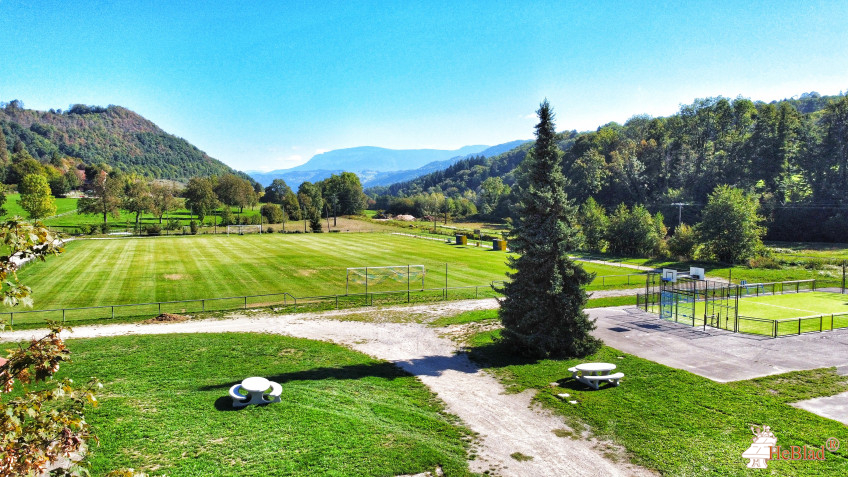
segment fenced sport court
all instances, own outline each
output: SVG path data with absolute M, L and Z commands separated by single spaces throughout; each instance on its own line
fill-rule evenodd
M 673 277 L 669 275 L 658 282 L 656 287 L 646 286 L 646 293 L 637 295 L 638 306 L 646 311 L 657 313 L 663 319 L 693 326 L 713 327 L 730 331 L 775 337 L 848 328 L 848 296 L 844 295 L 845 288 L 834 288 L 818 289 L 816 280 L 805 280 L 747 284 L 737 284 L 686 277 Z

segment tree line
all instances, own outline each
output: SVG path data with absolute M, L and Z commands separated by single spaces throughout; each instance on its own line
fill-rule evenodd
M 768 240 L 842 241 L 848 232 L 848 201 L 844 191 L 848 189 L 848 96 L 822 96 L 816 93 L 806 93 L 799 98 L 769 103 L 756 102 L 743 98 L 705 98 L 681 107 L 679 113 L 666 117 L 635 116 L 623 124 L 610 123 L 590 132 L 567 131 L 556 134 L 555 143 L 561 153 L 560 165 L 566 178 L 564 189 L 579 205 L 591 198 L 610 212 L 622 204 L 630 208 L 640 205 L 652 212 L 675 218 L 681 210 L 681 223 L 694 224 L 700 222 L 709 198 L 718 186 L 726 185 L 755 196 Z M 421 194 L 441 193 L 453 199 L 464 198 L 474 203 L 481 218 L 506 220 L 515 201 L 514 195 L 507 190 L 515 186 L 517 168 L 533 145 L 529 143 L 494 158 L 457 163 L 457 167 L 384 188 L 374 188 L 366 191 L 384 207 Z M 678 220 L 674 220 L 664 225 L 676 228 Z

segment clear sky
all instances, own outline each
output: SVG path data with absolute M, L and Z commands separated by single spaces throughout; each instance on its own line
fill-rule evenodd
M 545 97 L 555 109 L 558 130 L 589 130 L 611 121 L 624 122 L 635 114 L 668 115 L 697 98 L 722 95 L 769 101 L 812 91 L 833 95 L 848 90 L 848 7 L 847 1 L 680 2 L 492 1 L 304 1 L 240 2 L 0 0 L 0 102 L 19 98 L 29 109 L 64 109 L 75 103 L 126 106 L 239 170 L 290 168 L 325 150 L 359 146 L 454 149 L 469 144 L 495 144 L 532 137 L 535 110 Z

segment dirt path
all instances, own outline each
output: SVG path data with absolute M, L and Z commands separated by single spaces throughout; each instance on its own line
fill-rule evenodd
M 459 417 L 467 427 L 480 434 L 476 446 L 477 458 L 470 462 L 471 471 L 513 476 L 606 476 L 653 475 L 650 471 L 627 464 L 610 460 L 607 455 L 622 455 L 622 451 L 606 443 L 555 436 L 554 430 L 568 428 L 559 417 L 532 405 L 532 392 L 528 391 L 521 394 L 506 394 L 498 381 L 469 360 L 465 353 L 457 353 L 457 346 L 453 341 L 439 336 L 440 329 L 417 323 L 380 323 L 332 320 L 333 316 L 357 310 L 288 315 L 234 316 L 226 319 L 190 321 L 164 324 L 122 324 L 78 327 L 67 338 L 141 334 L 247 332 L 266 332 L 335 342 L 395 364 L 416 376 L 445 402 L 449 412 Z M 470 300 L 402 308 L 410 313 L 426 313 L 430 319 L 464 310 L 492 308 L 495 300 Z M 0 339 L 22 339 L 39 336 L 44 332 L 31 331 L 2 333 Z M 519 461 L 510 456 L 517 452 L 533 459 Z M 398 311 L 399 307 L 391 307 L 391 311 Z

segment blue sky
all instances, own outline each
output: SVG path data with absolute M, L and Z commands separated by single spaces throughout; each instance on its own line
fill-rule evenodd
M 121 105 L 137 112 L 239 170 L 290 168 L 325 150 L 359 146 L 454 149 L 469 144 L 495 144 L 533 136 L 534 111 L 545 97 L 557 113 L 557 129 L 590 130 L 610 121 L 624 122 L 635 114 L 668 115 L 697 98 L 722 95 L 769 101 L 813 91 L 828 95 L 848 91 L 848 2 L 689 2 L 377 1 L 316 2 L 40 1 L 0 0 L 0 101 L 22 100 L 28 109 L 66 109 L 70 104 Z

